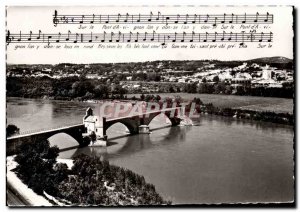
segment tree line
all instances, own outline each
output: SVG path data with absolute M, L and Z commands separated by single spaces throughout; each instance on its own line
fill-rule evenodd
M 33 80 L 29 78 L 7 77 L 7 96 L 31 98 L 49 98 L 65 100 L 78 99 L 78 100 L 99 99 L 124 99 L 129 92 L 127 89 L 122 87 L 117 79 L 112 80 L 112 82 L 108 82 L 104 80 L 90 79 L 83 77 L 73 77 L 54 79 L 47 77 L 38 77 Z M 222 81 L 221 82 L 216 76 L 213 83 L 208 83 L 204 78 L 200 84 L 194 83 L 166 83 L 156 84 L 159 93 L 163 93 L 167 92 L 174 93 L 183 92 L 192 93 L 215 94 L 227 94 L 256 96 L 273 97 L 294 98 L 294 83 L 283 83 L 283 88 L 263 87 L 252 87 L 249 85 L 233 87 L 229 84 Z M 142 84 L 147 87 L 147 86 L 151 87 L 151 83 L 149 84 Z M 136 91 L 132 90 L 131 93 Z

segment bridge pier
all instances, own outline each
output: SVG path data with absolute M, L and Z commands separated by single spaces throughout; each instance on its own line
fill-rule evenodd
M 140 125 L 139 128 L 139 134 L 149 134 L 150 133 L 150 129 L 148 125 Z

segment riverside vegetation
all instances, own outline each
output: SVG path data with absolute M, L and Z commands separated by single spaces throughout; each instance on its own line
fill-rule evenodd
M 14 158 L 18 164 L 15 171 L 18 177 L 30 188 L 38 194 L 45 196 L 51 195 L 59 201 L 67 205 L 96 206 L 97 205 L 109 206 L 128 205 L 164 205 L 172 203 L 164 200 L 156 191 L 154 185 L 145 182 L 145 178 L 131 171 L 118 166 L 110 165 L 108 161 L 101 161 L 99 158 L 82 155 L 73 158 L 73 165 L 71 169 L 68 169 L 67 165 L 63 163 L 57 163 L 56 159 L 60 150 L 56 146 L 50 147 L 48 139 L 24 144 L 20 148 L 19 154 Z

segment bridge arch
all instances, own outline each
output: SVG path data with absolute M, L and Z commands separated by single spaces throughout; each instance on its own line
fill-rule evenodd
M 171 123 L 172 126 L 178 125 L 180 122 L 180 118 L 177 117 L 177 113 L 175 110 L 175 113 L 170 111 L 167 112 L 151 113 L 148 118 L 147 115 L 144 119 L 144 124 L 147 125 L 151 124 L 152 120 L 157 117 L 163 114 L 163 116 L 167 118 Z
M 77 140 L 77 138 L 70 133 L 63 132 L 59 132 L 48 136 L 48 138 L 45 138 L 50 142 L 50 146 L 52 146 L 56 145 L 59 149 L 63 149 L 67 148 L 74 147 L 81 143 L 81 142 Z
M 119 119 L 121 120 L 112 121 L 108 122 L 105 126 L 104 132 L 105 130 L 105 136 L 106 134 L 108 129 L 112 126 L 119 123 L 120 124 L 124 125 L 128 130 L 129 130 L 130 134 L 137 134 L 138 132 L 139 122 L 138 124 L 135 120 L 127 119 Z

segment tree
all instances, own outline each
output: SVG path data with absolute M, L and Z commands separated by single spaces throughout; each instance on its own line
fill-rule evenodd
M 160 95 L 156 95 L 155 99 L 157 102 L 161 100 L 161 99 Z
M 218 76 L 216 75 L 215 77 L 214 75 L 213 82 L 218 83 L 220 80 Z
M 8 125 L 6 129 L 6 133 L 7 137 L 8 137 L 15 134 L 19 134 L 19 130 L 21 130 L 16 126 L 11 124 L 9 125 Z
M 57 158 L 59 150 L 56 146 L 50 147 L 48 140 L 40 140 L 34 142 L 22 144 L 20 148 L 20 153 L 16 156 L 15 160 L 18 164 L 15 170 L 17 174 L 20 179 L 37 193 L 42 195 L 44 191 L 51 195 L 57 196 L 58 192 L 57 183 L 63 181 L 67 175 L 65 172 L 66 170 L 64 165 L 60 165 L 55 169 L 53 168 Z

